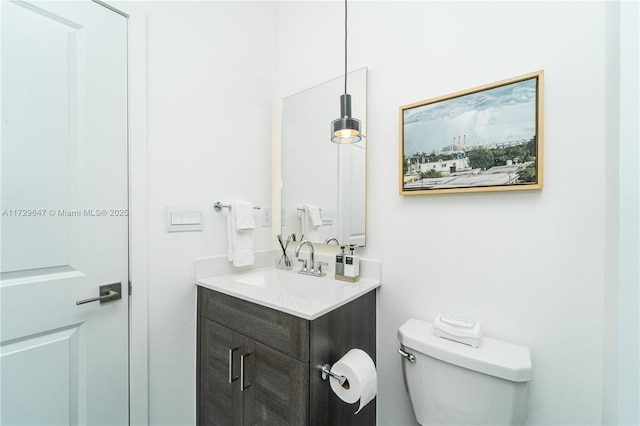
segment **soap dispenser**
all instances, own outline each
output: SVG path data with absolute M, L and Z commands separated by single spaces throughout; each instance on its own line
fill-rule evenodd
M 355 254 L 355 245 L 349 245 L 350 254 L 344 256 L 344 275 L 346 281 L 355 282 L 359 280 L 359 256 Z
M 346 246 L 342 245 L 340 247 L 341 253 L 336 255 L 335 272 L 335 278 L 338 279 L 344 279 L 344 263 L 345 251 L 345 247 Z

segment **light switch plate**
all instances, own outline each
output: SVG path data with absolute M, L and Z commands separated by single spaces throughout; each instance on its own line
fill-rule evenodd
M 166 211 L 167 227 L 167 232 L 198 231 L 203 229 L 203 218 L 202 209 L 197 207 L 172 206 L 168 206 Z

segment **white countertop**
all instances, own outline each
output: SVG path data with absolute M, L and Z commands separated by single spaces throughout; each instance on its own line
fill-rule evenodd
M 281 311 L 309 320 L 315 319 L 365 294 L 381 285 L 380 279 L 365 278 L 361 277 L 358 282 L 352 283 L 334 279 L 332 274 L 322 277 L 316 277 L 300 274 L 295 270 L 280 270 L 271 266 L 210 277 L 202 278 L 195 280 L 197 285 Z

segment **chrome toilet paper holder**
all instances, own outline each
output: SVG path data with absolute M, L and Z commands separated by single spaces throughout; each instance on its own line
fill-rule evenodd
M 327 364 L 322 365 L 320 369 L 321 371 L 321 375 L 323 380 L 328 380 L 328 376 L 330 376 L 337 380 L 341 386 L 344 385 L 347 380 L 346 376 L 339 375 L 335 373 L 331 372 L 331 365 L 327 363 Z

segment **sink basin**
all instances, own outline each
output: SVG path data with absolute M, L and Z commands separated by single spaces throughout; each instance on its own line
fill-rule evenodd
M 316 277 L 299 274 L 295 271 L 286 271 L 270 267 L 245 271 L 197 280 L 198 285 L 265 306 L 300 317 L 311 320 L 319 317 L 380 286 L 380 281 L 362 278 L 356 283 L 352 283 L 336 280 L 332 276 Z

